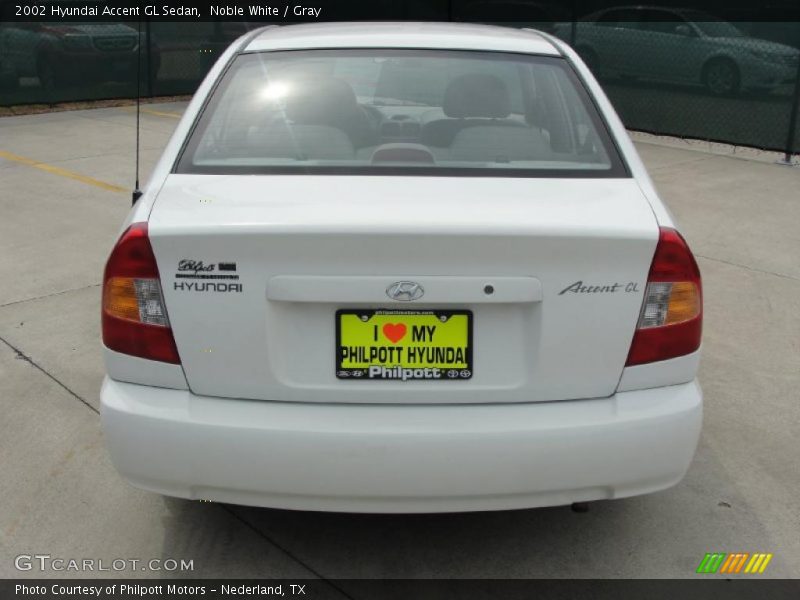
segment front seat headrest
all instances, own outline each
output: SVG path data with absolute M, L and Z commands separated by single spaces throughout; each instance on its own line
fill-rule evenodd
M 446 116 L 452 118 L 505 118 L 509 116 L 511 109 L 510 97 L 506 84 L 497 76 L 481 73 L 469 73 L 453 79 L 448 85 L 445 91 L 443 103 L 443 110 Z

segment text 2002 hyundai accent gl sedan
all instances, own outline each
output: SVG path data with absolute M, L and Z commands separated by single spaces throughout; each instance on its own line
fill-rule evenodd
M 563 504 L 654 492 L 678 483 L 690 465 L 701 427 L 702 399 L 696 378 L 701 334 L 701 281 L 696 262 L 659 199 L 618 117 L 582 61 L 562 42 L 538 33 L 465 24 L 314 24 L 264 29 L 241 38 L 221 57 L 193 98 L 108 259 L 104 277 L 102 323 L 107 375 L 102 390 L 102 418 L 113 463 L 124 477 L 138 487 L 172 496 L 295 509 L 385 512 L 488 510 Z

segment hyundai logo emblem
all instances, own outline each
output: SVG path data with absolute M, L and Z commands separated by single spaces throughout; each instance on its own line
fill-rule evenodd
M 418 283 L 410 281 L 398 281 L 387 287 L 386 292 L 387 295 L 390 299 L 398 301 L 412 301 L 420 299 L 424 294 L 424 288 Z

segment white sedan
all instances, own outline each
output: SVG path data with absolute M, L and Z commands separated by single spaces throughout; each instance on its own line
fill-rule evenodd
M 237 40 L 210 71 L 186 111 L 107 261 L 103 284 L 102 329 L 107 374 L 101 393 L 103 426 L 114 466 L 135 486 L 170 496 L 291 509 L 378 512 L 426 512 L 512 509 L 624 497 L 661 490 L 680 482 L 692 459 L 701 429 L 702 395 L 696 380 L 702 323 L 701 279 L 695 260 L 657 194 L 615 111 L 580 58 L 562 42 L 540 32 L 471 25 L 400 23 L 302 25 L 261 29 Z

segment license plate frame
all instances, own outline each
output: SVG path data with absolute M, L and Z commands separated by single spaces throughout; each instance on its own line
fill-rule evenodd
M 473 311 L 465 309 L 387 309 L 341 308 L 335 312 L 335 332 L 334 371 L 337 379 L 352 381 L 391 381 L 398 382 L 421 381 L 469 381 L 474 374 L 473 355 Z M 373 342 L 369 347 L 362 345 L 365 354 L 346 357 L 343 342 L 343 320 L 345 316 L 356 317 L 345 328 L 360 328 L 362 323 L 367 327 L 373 326 Z M 439 325 L 446 325 L 449 330 L 445 335 L 466 342 L 458 345 L 425 344 L 405 338 L 411 332 L 412 337 L 421 332 L 416 328 L 422 326 L 437 327 L 430 337 L 437 335 Z M 402 350 L 398 352 L 387 351 L 388 360 L 370 360 L 369 352 L 372 347 L 383 348 L 395 348 L 399 346 Z M 398 329 L 383 330 L 384 325 L 395 326 L 404 325 L 405 335 L 396 341 L 386 339 L 386 333 L 397 335 Z M 454 359 L 451 363 L 409 360 L 423 358 Z M 416 350 L 409 354 L 408 345 L 409 341 L 414 349 L 427 348 L 432 350 L 423 352 Z M 347 341 L 352 341 L 355 331 L 347 331 Z M 371 367 L 383 368 L 382 372 L 370 371 Z M 348 346 L 347 355 L 351 353 L 356 346 Z M 402 360 L 393 360 L 398 354 Z M 359 366 L 353 365 L 358 360 Z

